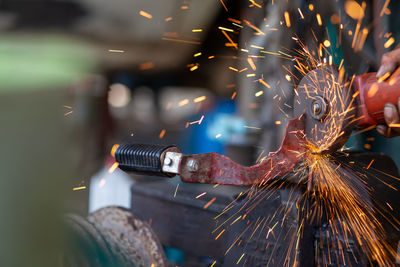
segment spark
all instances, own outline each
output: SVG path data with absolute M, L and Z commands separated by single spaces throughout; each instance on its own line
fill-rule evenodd
M 222 136 L 222 134 L 218 134 L 214 137 L 217 139 Z
M 202 29 L 192 29 L 192 32 L 202 32 Z
M 155 66 L 153 62 L 144 62 L 146 63 L 142 63 L 139 65 L 139 69 L 142 70 L 148 70 L 154 68 L 154 66 Z
M 203 209 L 207 209 L 216 199 L 216 197 L 213 197 L 209 202 L 204 205 Z
M 199 97 L 198 97 L 193 100 L 195 102 L 193 103 L 198 103 L 203 101 L 206 100 L 206 96 L 201 96 Z
M 373 163 L 374 161 L 374 160 L 373 158 L 366 168 L 367 169 L 369 169 Z
M 230 43 L 236 50 L 238 49 L 238 45 L 235 43 L 233 41 L 227 33 L 223 30 L 221 30 L 221 31 L 226 38 L 227 38 Z
M 236 264 L 239 264 L 241 260 L 245 254 L 244 252 L 239 259 Z
M 227 28 L 223 27 L 218 27 L 218 29 L 230 32 L 234 32 L 234 30 L 232 29 Z
M 264 92 L 261 90 L 255 93 L 256 98 L 257 97 L 261 96 Z
M 168 41 L 179 42 L 183 43 L 190 44 L 200 45 L 201 43 L 202 42 L 195 41 L 191 41 L 179 39 L 167 38 L 168 37 L 163 37 L 160 39 Z
M 393 37 L 389 38 L 386 42 L 385 41 L 384 48 L 388 48 L 394 44 L 395 43 L 395 39 Z
M 377 92 L 378 88 L 378 87 L 375 82 L 375 84 L 372 85 L 370 91 L 369 90 L 368 95 L 370 98 L 370 94 L 369 92 L 373 90 L 373 92 L 371 92 L 371 96 L 372 96 Z M 378 79 L 378 83 L 382 82 L 388 78 L 391 74 L 390 72 L 386 72 L 385 74 Z M 372 88 L 373 87 L 375 88 Z
M 228 68 L 234 71 L 238 72 L 238 69 L 231 67 Z
M 319 12 L 316 16 L 317 20 L 319 26 L 322 26 L 322 20 L 320 15 Z
M 144 17 L 149 18 L 147 19 L 152 19 L 152 15 L 142 10 L 140 10 L 139 14 Z
M 235 92 L 234 91 L 231 97 L 231 99 L 232 101 L 235 97 L 237 93 Z
M 110 174 L 114 172 L 115 170 L 119 165 L 119 163 L 118 162 L 114 162 L 112 166 L 108 169 L 108 173 L 110 173 Z
M 215 265 L 217 261 L 215 260 L 210 267 L 214 267 L 214 265 Z
M 382 8 L 381 12 L 380 13 L 380 17 L 382 17 L 385 13 L 390 2 L 390 0 L 386 0 L 383 7 Z
M 124 50 L 110 49 L 107 51 L 114 53 L 124 53 L 125 51 Z
M 287 27 L 291 27 L 290 17 L 288 12 L 286 11 L 285 10 L 284 14 L 286 25 Z
M 215 238 L 216 241 L 226 230 L 227 229 L 223 229 Z
M 168 17 L 164 20 L 167 22 L 171 21 L 173 18 L 172 17 Z
M 248 21 L 247 20 L 243 20 L 249 27 L 256 31 L 258 35 L 265 35 L 265 33 L 263 32 L 258 28 L 252 24 Z
M 309 6 L 308 6 L 310 11 L 313 11 L 314 9 L 314 5 L 310 3 Z
M 254 129 L 259 130 L 261 130 L 261 128 L 252 126 L 244 126 L 244 128 Z
M 166 132 L 165 128 L 164 130 L 163 128 L 159 134 L 159 139 L 162 139 L 164 136 Z
M 352 19 L 357 20 L 361 20 L 364 16 L 364 10 L 356 1 L 352 0 L 347 0 L 344 7 L 345 11 Z
M 110 154 L 114 159 L 115 157 L 115 153 L 117 149 L 120 145 L 118 144 L 114 144 L 112 147 L 111 152 L 110 150 Z
M 220 1 L 226 12 L 228 12 L 228 10 L 223 0 L 220 0 Z
M 197 57 L 203 54 L 200 52 L 198 53 L 197 53 L 192 56 Z
M 178 104 L 179 107 L 181 107 L 189 103 L 189 100 L 187 99 L 183 99 L 185 100 L 181 100 Z
M 276 126 L 277 125 L 280 125 L 281 123 L 281 121 L 275 121 Z
M 205 195 L 207 193 L 205 192 L 204 192 L 200 194 L 195 197 L 197 199 Z
M 259 82 L 268 88 L 271 88 L 269 84 L 264 81 L 263 79 L 259 79 Z
M 330 41 L 329 40 L 325 40 L 324 43 L 325 48 L 326 47 L 330 47 L 331 45 Z
M 256 69 L 256 67 L 253 61 L 249 56 L 247 59 L 247 60 L 249 64 L 253 71 L 257 70 Z
M 175 199 L 179 186 L 179 183 L 178 183 L 175 189 L 174 196 Z
M 254 45 L 250 45 L 250 47 L 258 49 L 266 49 L 263 47 Z M 246 52 L 249 52 L 247 49 Z
M 73 191 L 81 190 L 86 189 L 86 186 L 81 186 L 73 188 Z
M 302 12 L 300 8 L 298 8 L 298 11 L 302 19 L 304 19 L 303 13 Z
M 198 65 L 196 65 L 192 67 L 191 66 L 190 71 L 194 71 L 198 69 Z

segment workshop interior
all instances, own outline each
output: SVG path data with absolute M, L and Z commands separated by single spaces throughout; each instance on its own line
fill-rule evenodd
M 326 266 L 400 266 L 400 67 L 400 1 L 396 0 L 17 0 L 0 0 L 0 107 L 2 150 L 0 245 L 1 266 L 102 267 L 135 266 L 141 267 Z

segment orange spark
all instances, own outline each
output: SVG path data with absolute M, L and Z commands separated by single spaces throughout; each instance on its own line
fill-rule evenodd
M 149 18 L 147 19 L 152 19 L 152 15 L 142 10 L 140 10 L 139 14 L 144 17 Z
M 120 163 L 116 162 L 109 168 L 108 173 L 110 173 L 110 174 L 114 172 L 115 170 L 119 165 L 119 164 Z
M 180 101 L 178 104 L 179 107 L 183 106 L 189 103 L 189 100 L 187 99 L 183 99 L 185 100 Z
M 223 30 L 221 30 L 224 35 L 236 50 L 238 49 L 238 48 L 237 44 L 233 42 L 233 41 L 227 33 Z
M 389 38 L 385 43 L 384 46 L 385 48 L 389 48 L 390 46 L 394 44 L 395 40 L 394 37 Z
M 220 1 L 224 8 L 227 13 L 228 11 L 228 10 L 223 0 L 220 0 Z
M 196 103 L 202 102 L 202 101 L 206 100 L 206 96 L 202 96 L 195 98 L 193 101 Z
M 224 229 L 215 237 L 215 241 L 216 240 L 224 233 L 226 229 Z
M 285 10 L 284 14 L 286 25 L 287 27 L 291 27 L 290 17 L 288 12 L 286 11 Z
M 319 26 L 322 26 L 322 20 L 320 15 L 319 12 L 316 16 L 317 20 Z
M 115 157 L 115 152 L 116 150 L 119 146 L 119 144 L 114 144 L 110 152 L 111 156 L 114 157 Z
M 252 59 L 253 58 L 248 57 L 247 60 L 250 66 L 253 70 L 254 72 L 256 69 L 256 67 Z
M 203 209 L 207 209 L 216 199 L 216 197 L 213 197 L 209 202 L 204 205 Z
M 171 41 L 185 43 L 189 44 L 193 44 L 200 45 L 201 43 L 202 42 L 192 41 L 184 40 L 180 39 L 176 39 L 163 37 L 161 38 L 162 40 Z
M 159 135 L 159 139 L 162 139 L 164 136 L 166 132 L 166 130 L 164 129 L 162 129 Z

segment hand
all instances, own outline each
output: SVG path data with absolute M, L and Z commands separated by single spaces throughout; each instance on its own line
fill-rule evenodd
M 386 104 L 384 108 L 384 116 L 386 124 L 377 125 L 376 130 L 382 135 L 389 138 L 392 137 L 399 136 L 400 134 L 400 117 L 399 113 L 400 107 L 400 99 L 399 97 L 397 107 L 394 105 L 390 103 Z M 397 124 L 396 127 L 387 127 L 392 124 Z
M 378 125 L 376 128 L 378 132 L 382 135 L 386 137 L 392 137 L 400 135 L 400 127 L 398 127 L 400 123 L 400 116 L 399 112 L 400 108 L 400 99 L 399 97 L 397 107 L 390 103 L 386 104 L 384 108 L 384 116 L 386 124 Z M 394 50 L 383 55 L 381 65 L 379 69 L 377 74 L 377 78 L 386 79 L 399 67 L 400 63 L 400 48 Z M 387 127 L 391 124 L 398 124 L 397 127 Z

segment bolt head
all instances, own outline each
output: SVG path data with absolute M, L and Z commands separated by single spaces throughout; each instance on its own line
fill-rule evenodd
M 312 101 L 310 107 L 310 113 L 312 117 L 313 118 L 317 120 L 323 120 L 326 116 L 328 114 L 329 108 L 327 103 L 325 99 L 319 96 L 315 96 L 315 97 Z
M 164 161 L 164 164 L 168 166 L 171 166 L 173 162 L 171 158 L 167 157 L 166 157 Z
M 199 165 L 197 161 L 193 159 L 191 159 L 187 162 L 187 166 L 186 164 L 188 170 L 191 172 L 195 172 L 199 169 Z

